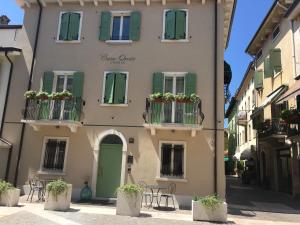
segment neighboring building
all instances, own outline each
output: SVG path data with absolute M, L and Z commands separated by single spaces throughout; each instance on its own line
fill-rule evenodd
M 289 193 L 296 195 L 300 193 L 300 167 L 299 158 L 298 141 L 290 138 L 291 132 L 291 125 L 282 120 L 281 113 L 284 109 L 297 107 L 295 95 L 289 99 L 286 95 L 295 88 L 296 78 L 299 73 L 297 67 L 300 49 L 296 44 L 299 37 L 298 20 L 296 20 L 298 13 L 294 5 L 298 4 L 298 1 L 291 5 L 292 1 L 281 1 L 276 0 L 274 3 L 246 50 L 247 53 L 255 57 L 255 70 L 254 86 L 256 90 L 257 99 L 256 103 L 257 107 L 253 112 L 251 116 L 253 123 L 253 128 L 257 130 L 257 154 L 259 161 L 260 180 L 264 186 L 274 190 Z
M 16 147 L 10 167 L 10 179 L 21 186 L 32 177 L 37 176 L 47 179 L 63 178 L 73 184 L 73 197 L 77 198 L 86 180 L 92 186 L 93 198 L 102 199 L 114 198 L 116 189 L 120 184 L 144 182 L 151 184 L 163 184 L 176 183 L 176 200 L 179 205 L 190 205 L 191 196 L 212 194 L 216 191 L 220 196 L 225 196 L 223 121 L 224 97 L 224 47 L 227 46 L 235 0 L 217 1 L 208 0 L 199 2 L 181 1 L 148 1 L 143 2 L 129 1 L 122 2 L 109 0 L 106 4 L 99 1 L 81 0 L 41 1 L 43 9 L 39 20 L 40 9 L 34 0 L 26 1 L 18 0 L 25 12 L 23 30 L 25 37 L 22 44 L 35 51 L 35 34 L 40 23 L 36 52 L 23 51 L 25 62 L 31 62 L 33 54 L 35 62 L 32 74 L 30 64 L 19 63 L 16 67 L 13 76 L 23 77 L 12 81 L 14 96 L 9 103 L 6 130 L 6 136 Z M 72 99 L 62 100 L 58 98 L 54 100 L 29 100 L 22 117 L 20 113 L 25 104 L 24 95 L 28 84 L 21 79 L 32 77 L 29 89 L 51 93 L 55 92 L 70 91 L 73 95 Z M 150 102 L 148 98 L 150 93 L 173 93 L 198 94 L 202 101 L 198 103 L 176 103 Z M 217 18 L 217 34 L 214 28 L 216 14 Z M 217 46 L 214 45 L 214 35 L 217 35 Z M 214 169 L 216 168 L 217 176 L 215 184 Z M 217 90 L 217 102 L 213 101 Z M 216 119 L 213 114 L 217 108 Z M 217 164 L 214 157 L 216 152 Z
M 0 180 L 7 178 L 7 162 L 11 156 L 12 146 L 10 142 L 3 137 L 3 133 L 4 121 L 7 115 L 6 107 L 8 101 L 12 95 L 12 91 L 10 91 L 10 84 L 14 61 L 18 59 L 21 54 L 21 50 L 17 42 L 22 26 L 20 25 L 9 25 L 9 20 L 7 16 L 0 16 L 0 78 Z

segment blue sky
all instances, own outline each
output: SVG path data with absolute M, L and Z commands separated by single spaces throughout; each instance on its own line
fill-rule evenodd
M 232 94 L 234 94 L 240 83 L 244 75 L 246 69 L 248 65 L 252 58 L 244 52 L 249 42 L 252 38 L 273 2 L 273 0 L 238 0 L 235 16 L 232 29 L 231 37 L 228 48 L 225 53 L 225 58 L 227 62 L 231 65 L 233 72 L 233 77 L 232 82 L 230 86 L 230 90 Z M 11 24 L 22 24 L 23 16 L 23 10 L 17 5 L 15 0 L 0 0 L 0 15 L 5 14 L 11 19 Z

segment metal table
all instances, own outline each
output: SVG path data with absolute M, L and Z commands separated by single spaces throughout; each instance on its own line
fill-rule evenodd
M 167 185 L 146 185 L 146 188 L 150 190 L 151 192 L 151 201 L 149 207 L 153 207 L 153 200 L 155 196 L 157 201 L 157 206 L 160 207 L 158 199 L 159 192 L 162 190 L 166 190 L 170 187 Z M 156 192 L 156 196 L 155 194 Z

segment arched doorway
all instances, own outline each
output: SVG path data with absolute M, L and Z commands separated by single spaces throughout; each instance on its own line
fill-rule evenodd
M 120 186 L 121 182 L 122 160 L 122 153 L 123 143 L 120 137 L 114 134 L 109 134 L 104 137 L 100 143 L 100 149 L 98 159 L 97 181 L 96 186 L 96 198 L 116 198 L 116 189 Z

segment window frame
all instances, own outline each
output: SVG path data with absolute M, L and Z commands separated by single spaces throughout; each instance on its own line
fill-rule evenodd
M 57 32 L 56 43 L 81 43 L 81 34 L 82 28 L 83 12 L 81 11 L 61 11 L 59 15 L 58 28 Z M 70 40 L 72 41 L 64 40 L 59 40 L 60 31 L 61 27 L 61 23 L 62 15 L 65 13 L 79 13 L 80 15 L 80 19 L 78 35 L 78 40 Z
M 182 9 L 184 8 L 176 9 L 172 9 L 168 8 L 170 9 L 164 9 L 163 14 L 163 29 L 161 38 L 161 42 L 167 42 L 165 43 L 172 42 L 170 43 L 175 42 L 182 42 L 184 43 L 189 42 L 189 25 L 188 27 L 189 21 L 189 13 L 188 9 Z M 166 13 L 171 10 L 181 10 L 186 12 L 186 35 L 185 39 L 172 40 L 170 39 L 165 39 L 165 31 L 166 25 L 165 27 L 166 23 L 165 24 L 166 17 Z
M 186 178 L 187 176 L 186 164 L 187 158 L 187 143 L 184 141 L 175 141 L 159 140 L 159 154 L 157 171 L 157 175 L 156 179 L 162 181 L 170 181 L 187 182 Z M 182 177 L 168 176 L 162 176 L 160 171 L 161 171 L 162 154 L 161 149 L 161 148 L 163 144 L 170 144 L 174 145 L 178 144 L 179 145 L 183 145 L 183 175 Z
M 130 20 L 131 20 L 131 16 L 132 10 L 123 10 L 121 11 L 109 11 L 111 12 L 111 16 L 110 33 L 110 37 L 112 37 L 113 27 L 113 18 L 116 16 L 121 16 L 122 18 L 120 23 L 120 28 L 119 35 L 121 34 L 121 30 L 124 28 L 121 25 L 123 25 L 123 17 L 126 16 L 130 16 Z M 109 44 L 129 44 L 133 43 L 133 41 L 129 39 L 130 40 L 111 40 L 112 39 L 104 41 Z M 130 29 L 129 32 L 130 34 Z
M 129 76 L 129 72 L 125 71 L 104 71 L 102 89 L 102 94 L 100 106 L 109 106 L 116 107 L 114 106 L 121 107 L 127 107 L 128 105 L 128 88 Z M 124 103 L 120 104 L 112 104 L 104 103 L 106 80 L 106 75 L 110 73 L 117 73 L 115 72 L 122 73 L 126 74 L 126 82 L 125 95 L 125 99 Z
M 41 174 L 65 175 L 66 173 L 67 158 L 69 146 L 69 137 L 65 137 L 49 136 L 45 136 L 43 139 L 42 153 L 41 156 L 40 163 L 40 167 L 38 173 Z M 46 144 L 49 139 L 61 140 L 65 140 L 66 141 L 66 145 L 64 157 L 64 161 L 63 170 L 59 172 L 56 172 L 49 170 L 43 168 L 44 158 L 45 156 Z

